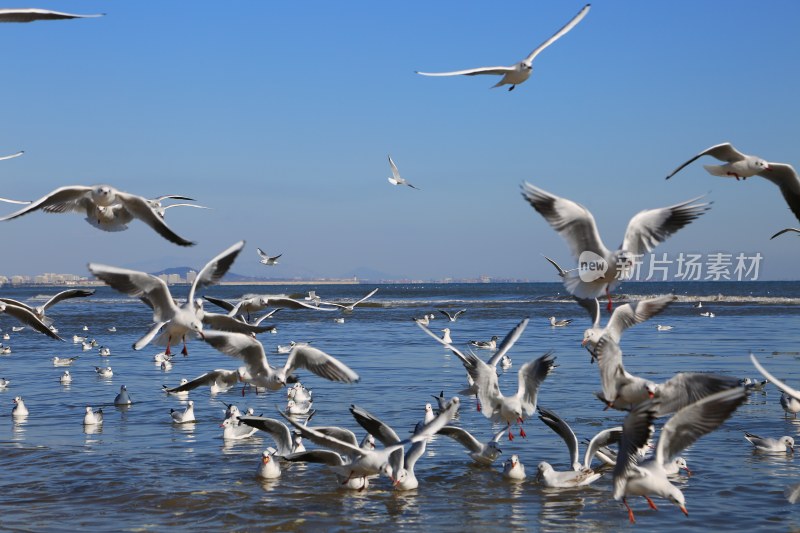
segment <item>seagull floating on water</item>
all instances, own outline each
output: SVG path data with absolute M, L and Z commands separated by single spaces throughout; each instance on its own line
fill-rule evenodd
M 772 438 L 763 438 L 748 432 L 745 432 L 745 439 L 753 445 L 755 450 L 769 452 L 779 452 L 783 453 L 790 452 L 794 452 L 794 439 L 790 436 L 783 436 L 778 439 Z
M 189 400 L 184 411 L 178 411 L 174 409 L 170 409 L 170 413 L 173 423 L 181 424 L 186 423 L 191 423 L 196 422 L 193 407 L 193 401 Z

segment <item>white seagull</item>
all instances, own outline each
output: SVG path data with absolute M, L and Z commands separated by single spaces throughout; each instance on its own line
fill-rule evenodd
M 72 357 L 66 358 L 61 358 L 57 356 L 52 358 L 53 366 L 69 366 L 73 364 L 75 360 L 79 358 L 79 356 Z
M 441 413 L 430 423 L 425 425 L 408 439 L 386 447 L 382 449 L 365 449 L 302 425 L 281 413 L 302 435 L 317 444 L 323 446 L 348 457 L 353 457 L 351 462 L 339 465 L 331 465 L 332 469 L 345 478 L 344 484 L 348 482 L 353 478 L 364 478 L 371 475 L 384 474 L 392 478 L 394 474 L 394 470 L 390 460 L 393 452 L 402 451 L 406 444 L 426 440 L 450 421 L 458 410 L 460 399 L 456 396 L 449 401 L 447 409 Z M 350 411 L 359 419 L 354 412 L 361 412 L 359 408 L 352 406 Z
M 0 10 L 0 22 L 7 23 L 27 23 L 42 20 L 55 20 L 85 18 L 95 18 L 103 16 L 105 14 L 90 14 L 88 15 L 74 14 L 35 8 L 4 8 Z M 21 152 L 11 157 L 22 154 Z
M 0 378 L 0 390 L 4 390 L 8 387 L 11 382 L 12 381 L 5 379 L 7 378 Z
M 22 323 L 26 324 L 37 331 L 57 340 L 63 341 L 63 339 L 54 332 L 41 320 L 31 311 L 25 307 L 6 301 L 0 301 L 0 312 L 11 316 Z M 8 340 L 6 337 L 7 333 L 3 335 L 4 340 Z
M 392 174 L 392 177 L 389 177 L 388 180 L 391 184 L 396 185 L 406 185 L 409 187 L 419 190 L 418 187 L 416 187 L 402 178 L 396 165 L 392 159 L 389 155 L 388 158 Z
M 264 479 L 275 479 L 281 476 L 281 471 L 279 463 L 275 458 L 276 452 L 275 448 L 270 447 L 262 452 L 262 455 L 257 472 L 257 476 Z
M 626 371 L 622 362 L 622 352 L 617 343 L 608 336 L 603 336 L 597 344 L 595 354 L 597 358 L 603 392 L 602 397 L 598 396 L 609 407 L 621 410 L 627 410 L 649 399 L 657 398 L 659 402 L 656 411 L 659 417 L 672 413 L 709 395 L 735 387 L 739 384 L 736 378 L 708 373 L 683 372 L 675 374 L 672 378 L 662 383 L 658 383 L 633 375 Z
M 795 417 L 800 410 L 800 391 L 790 387 L 782 381 L 776 378 L 763 367 L 753 354 L 750 354 L 750 358 L 754 365 L 761 374 L 783 392 L 780 401 L 781 405 L 787 414 L 794 413 Z
M 770 452 L 779 452 L 783 453 L 790 452 L 794 452 L 794 439 L 790 436 L 783 436 L 778 439 L 772 438 L 763 438 L 748 432 L 745 432 L 745 439 L 753 445 L 755 450 Z
M 510 84 L 509 92 L 513 90 L 515 86 L 522 83 L 528 79 L 532 72 L 532 63 L 536 56 L 553 43 L 567 33 L 583 19 L 590 10 L 590 4 L 587 4 L 564 26 L 530 53 L 527 57 L 515 65 L 507 66 L 482 67 L 449 72 L 430 73 L 416 71 L 420 75 L 431 76 L 480 75 L 485 74 L 504 76 L 492 88 Z
M 253 386 L 266 388 L 273 391 L 278 390 L 285 386 L 293 372 L 300 368 L 304 368 L 328 380 L 346 383 L 354 383 L 360 380 L 358 374 L 337 359 L 316 348 L 297 345 L 293 348 L 283 367 L 273 367 L 268 362 L 263 345 L 256 339 L 249 335 L 211 330 L 205 333 L 203 338 L 211 346 L 225 354 L 243 359 L 246 365 L 238 369 L 240 380 L 250 382 Z
M 342 303 L 326 302 L 322 302 L 323 305 L 328 305 L 337 307 L 341 309 L 345 312 L 353 312 L 355 307 L 368 299 L 378 292 L 378 288 L 375 288 L 366 295 L 360 299 L 354 302 L 350 303 Z
M 109 366 L 105 367 L 94 367 L 95 369 L 96 374 L 100 377 L 105 378 L 109 378 L 113 376 L 113 372 L 112 367 Z
M 437 432 L 455 440 L 464 446 L 472 460 L 481 465 L 490 465 L 503 453 L 499 446 L 499 441 L 506 432 L 506 428 L 501 428 L 488 442 L 481 442 L 466 430 L 455 426 L 445 426 Z
M 438 311 L 447 317 L 450 322 L 455 322 L 459 317 L 461 315 L 466 312 L 466 309 L 462 309 L 451 314 L 451 313 L 445 310 L 443 310 L 439 309 Z
M 20 156 L 24 154 L 24 151 L 19 151 L 13 154 L 2 156 L 0 156 L 0 161 L 5 160 L 12 159 Z M 1 14 L 3 10 L 0 10 Z M 28 202 L 22 202 L 25 203 L 30 203 Z
M 283 255 L 281 254 L 274 256 L 270 256 L 261 249 L 257 247 L 257 253 L 260 258 L 260 263 L 269 266 L 273 266 L 278 264 L 278 259 Z
M 718 428 L 746 398 L 744 387 L 735 387 L 706 397 L 681 409 L 663 426 L 653 458 L 639 464 L 637 450 L 644 446 L 654 431 L 653 423 L 657 414 L 658 400 L 644 402 L 633 409 L 625 419 L 619 455 L 614 471 L 614 499 L 623 501 L 628 511 L 630 522 L 635 522 L 634 513 L 625 499 L 629 496 L 643 496 L 653 510 L 657 509 L 650 496 L 658 496 L 669 500 L 679 507 L 684 514 L 688 516 L 683 493 L 669 481 L 664 465 L 680 452 L 702 436 Z
M 716 176 L 744 179 L 757 175 L 766 179 L 778 186 L 787 204 L 795 216 L 800 220 L 800 179 L 792 166 L 784 163 L 769 162 L 757 156 L 747 155 L 740 152 L 729 143 L 723 143 L 711 147 L 698 154 L 675 169 L 666 179 L 670 178 L 686 166 L 703 156 L 709 155 L 726 163 L 719 165 L 703 165 L 707 172 Z
M 83 425 L 97 425 L 102 424 L 103 420 L 103 413 L 102 408 L 94 412 L 91 406 L 87 406 L 85 410 L 85 415 L 83 421 Z
M 181 246 L 190 246 L 195 244 L 179 236 L 164 223 L 163 219 L 153 208 L 146 198 L 118 190 L 108 185 L 100 185 L 88 186 L 77 185 L 58 188 L 26 207 L 1 219 L 0 221 L 10 220 L 40 209 L 48 213 L 85 212 L 87 222 L 100 229 L 108 231 L 119 231 L 126 228 L 125 223 L 120 223 L 121 219 L 130 221 L 137 217 L 166 239 Z
M 182 354 L 187 355 L 186 335 L 190 333 L 202 335 L 203 323 L 202 299 L 195 299 L 196 290 L 201 287 L 216 284 L 227 272 L 244 245 L 244 241 L 239 241 L 212 259 L 200 270 L 190 288 L 186 301 L 180 306 L 175 302 L 165 281 L 155 276 L 142 272 L 93 263 L 88 264 L 89 270 L 98 278 L 118 291 L 140 299 L 153 309 L 153 320 L 155 324 L 144 336 L 134 343 L 133 349 L 140 350 L 155 339 L 156 344 L 166 345 L 165 355 L 171 355 L 170 346 L 172 342 L 183 341 Z
M 282 422 L 275 419 L 258 416 L 247 415 L 239 417 L 240 422 L 249 426 L 268 433 L 274 441 L 277 447 L 276 455 L 280 457 L 285 457 L 295 453 L 301 453 L 304 449 L 298 449 L 298 444 L 302 446 L 301 441 L 297 441 L 293 437 L 291 430 Z M 355 437 L 353 434 L 353 440 L 355 443 Z M 312 418 L 309 415 L 308 419 Z
M 553 327 L 564 327 L 570 324 L 573 320 L 571 319 L 566 319 L 558 320 L 553 316 L 552 316 L 548 318 L 550 325 Z
M 189 381 L 184 379 L 178 386 L 171 388 L 163 387 L 164 392 L 176 394 L 190 391 L 201 386 L 208 386 L 210 389 L 210 394 L 215 395 L 228 390 L 236 385 L 239 379 L 239 373 L 233 370 L 219 369 L 207 372 Z
M 22 396 L 16 396 L 13 401 L 15 405 L 12 411 L 12 417 L 17 418 L 23 418 L 28 416 L 29 412 L 23 401 Z
M 601 313 L 600 305 L 596 298 L 586 299 L 577 299 L 578 303 L 587 310 L 593 321 L 592 327 L 585 330 L 582 343 L 592 354 L 600 338 L 606 335 L 619 344 L 623 332 L 630 327 L 643 322 L 661 312 L 677 298 L 672 294 L 658 297 L 645 299 L 624 304 L 615 308 L 605 327 L 600 327 Z
M 173 423 L 181 424 L 186 423 L 191 423 L 196 422 L 193 407 L 193 401 L 189 400 L 184 411 L 178 411 L 174 409 L 170 409 L 170 413 Z
M 636 258 L 651 251 L 670 236 L 700 216 L 710 208 L 710 203 L 695 203 L 699 197 L 671 206 L 641 211 L 630 219 L 620 247 L 614 251 L 607 248 L 601 239 L 594 219 L 590 211 L 578 203 L 554 195 L 525 181 L 522 186 L 522 195 L 566 241 L 573 255 L 580 265 L 578 272 L 569 272 L 564 278 L 564 285 L 570 293 L 579 298 L 596 298 L 605 292 L 608 297 L 608 308 L 610 312 L 612 303 L 610 293 L 630 271 Z
M 502 475 L 506 478 L 511 480 L 520 481 L 526 479 L 525 467 L 520 461 L 518 455 L 514 454 L 511 458 L 504 463 Z
M 126 385 L 121 385 L 120 391 L 116 396 L 114 400 L 114 406 L 130 405 L 133 403 L 131 398 L 127 390 Z
M 590 442 L 585 453 L 583 464 L 579 460 L 579 445 L 578 440 L 570 426 L 554 412 L 543 408 L 539 407 L 539 418 L 563 439 L 569 451 L 571 466 L 571 471 L 556 471 L 548 462 L 541 462 L 538 466 L 538 477 L 546 487 L 555 488 L 568 488 L 588 485 L 600 478 L 601 474 L 594 472 L 591 467 L 591 463 L 596 451 L 601 447 L 618 442 L 622 435 L 622 427 L 617 427 L 599 432 Z

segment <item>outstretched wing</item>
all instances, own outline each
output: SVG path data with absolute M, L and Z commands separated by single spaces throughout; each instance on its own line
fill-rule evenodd
M 537 55 L 576 26 L 588 13 L 590 9 L 590 4 L 587 4 L 564 26 L 553 35 L 541 44 L 526 57 L 525 61 L 529 66 Z
M 449 76 L 466 75 L 470 76 L 487 74 L 492 75 L 504 75 L 515 70 L 515 66 L 494 66 L 492 67 L 482 67 L 446 72 L 426 72 L 416 71 L 417 74 L 428 76 Z
M 685 167 L 695 161 L 702 156 L 709 155 L 721 161 L 732 162 L 743 160 L 746 156 L 737 150 L 729 143 L 722 143 L 717 145 L 712 146 L 701 152 L 682 164 L 670 173 L 665 179 L 669 179 Z

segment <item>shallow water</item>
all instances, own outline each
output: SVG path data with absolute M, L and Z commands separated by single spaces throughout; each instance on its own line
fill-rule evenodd
M 560 470 L 568 467 L 568 454 L 559 438 L 535 418 L 526 423 L 528 439 L 502 440 L 503 457 L 490 468 L 475 467 L 459 444 L 439 435 L 416 466 L 421 488 L 404 493 L 393 491 L 387 478 L 376 480 L 363 492 L 342 489 L 325 466 L 294 464 L 277 481 L 261 482 L 254 476 L 262 450 L 274 444 L 266 433 L 237 442 L 222 442 L 223 401 L 273 417 L 287 399 L 283 393 L 241 395 L 240 387 L 212 397 L 206 387 L 191 392 L 198 423 L 181 426 L 170 424 L 169 409 L 182 409 L 182 401 L 161 392 L 162 387 L 216 368 L 235 369 L 241 363 L 196 340 L 189 343 L 189 357 L 175 357 L 173 370 L 164 373 L 152 361 L 156 346 L 136 352 L 129 347 L 150 326 L 151 312 L 141 303 L 101 286 L 93 297 L 60 303 L 48 311 L 67 343 L 52 341 L 27 329 L 11 335 L 12 354 L 0 357 L 0 374 L 13 382 L 0 396 L 0 527 L 9 530 L 54 530 L 80 527 L 95 530 L 158 530 L 201 526 L 227 530 L 275 529 L 284 531 L 389 529 L 426 530 L 610 530 L 629 526 L 624 506 L 613 500 L 610 472 L 589 488 L 578 490 L 547 490 L 534 481 L 537 463 L 546 460 Z M 516 390 L 516 372 L 523 363 L 554 349 L 559 365 L 543 385 L 538 402 L 565 417 L 581 440 L 622 421 L 624 413 L 605 411 L 592 393 L 600 388 L 597 370 L 579 344 L 589 318 L 556 284 L 382 285 L 374 298 L 345 317 L 345 324 L 333 323 L 333 314 L 283 310 L 273 317 L 279 333 L 260 335 L 273 365 L 285 357 L 273 353 L 277 344 L 304 340 L 343 360 L 362 376 L 358 385 L 333 384 L 304 371 L 297 374 L 313 392 L 317 412 L 312 425 L 342 425 L 364 435 L 346 409 L 355 402 L 390 423 L 402 434 L 422 418 L 424 405 L 442 390 L 449 397 L 464 387 L 465 373 L 459 361 L 422 332 L 410 318 L 434 311 L 431 330 L 450 327 L 455 344 L 502 335 L 528 315 L 532 323 L 510 354 L 515 366 L 499 380 L 502 391 Z M 800 377 L 800 283 L 626 284 L 622 295 L 677 293 L 682 297 L 659 317 L 626 331 L 622 344 L 627 369 L 657 381 L 680 371 L 706 371 L 743 377 L 758 377 L 747 356 L 752 350 L 769 370 L 796 386 Z M 724 426 L 683 453 L 695 475 L 676 480 L 686 496 L 689 518 L 666 500 L 655 500 L 661 510 L 652 512 L 643 499 L 632 499 L 638 526 L 653 530 L 683 528 L 694 531 L 738 527 L 786 530 L 800 528 L 800 507 L 789 504 L 782 493 L 787 485 L 800 483 L 800 462 L 789 454 L 755 454 L 743 437 L 744 431 L 771 436 L 800 436 L 800 420 L 785 419 L 776 388 L 769 386 L 766 393 L 754 393 Z M 372 289 L 371 285 L 273 287 L 224 286 L 207 289 L 206 294 L 233 299 L 248 293 L 301 294 L 312 288 L 325 299 L 353 301 Z M 475 408 L 475 399 L 464 397 L 458 424 L 485 440 L 496 430 Z M 528 470 L 528 480 L 513 484 L 500 477 L 501 461 L 517 453 Z M 40 287 L 2 288 L 3 296 L 41 301 L 60 289 Z M 70 341 L 86 323 L 91 337 L 112 350 L 107 359 Z M 105 407 L 105 423 L 94 432 L 86 433 L 82 424 L 84 406 Z M 81 356 L 69 370 L 75 378 L 68 388 L 57 381 L 64 368 L 51 366 L 54 356 Z M 23 423 L 13 423 L 10 413 L 15 395 L 23 396 L 31 414 Z M 116 408 L 111 403 L 123 383 L 136 403 L 128 409 Z M 436 309 L 468 309 L 456 323 L 449 323 Z M 550 328 L 547 316 L 576 319 L 567 328 Z M 111 379 L 97 378 L 93 367 L 111 365 L 115 373 Z M 697 299 L 717 315 L 712 319 L 698 316 Z M 0 327 L 7 333 L 15 323 L 0 314 Z M 671 332 L 656 332 L 657 323 L 675 326 Z M 188 289 L 176 285 L 172 294 L 180 298 Z

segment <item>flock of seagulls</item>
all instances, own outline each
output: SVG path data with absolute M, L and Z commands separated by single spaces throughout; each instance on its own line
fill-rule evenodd
M 652 497 L 667 499 L 688 516 L 685 494 L 669 479 L 688 466 L 679 453 L 724 423 L 744 401 L 748 391 L 765 385 L 712 374 L 681 372 L 661 384 L 630 373 L 623 367 L 622 332 L 664 310 L 675 299 L 671 295 L 618 305 L 603 328 L 599 298 L 608 297 L 607 311 L 612 312 L 611 292 L 629 273 L 635 255 L 645 254 L 708 211 L 711 204 L 695 198 L 671 206 L 641 211 L 631 218 L 618 249 L 604 245 L 591 213 L 584 206 L 523 182 L 522 196 L 566 242 L 578 266 L 565 271 L 549 257 L 568 291 L 588 313 L 592 324 L 584 333 L 583 342 L 597 366 L 602 393 L 597 396 L 607 408 L 627 411 L 623 426 L 604 429 L 592 438 L 581 462 L 577 435 L 554 411 L 538 406 L 538 394 L 556 368 L 556 356 L 550 351 L 519 366 L 517 391 L 502 393 L 496 367 L 511 368 L 509 352 L 528 325 L 526 317 L 500 341 L 499 336 L 467 343 L 473 348 L 493 352 L 487 362 L 471 351 L 464 353 L 454 345 L 449 327 L 441 338 L 427 328 L 434 314 L 415 320 L 421 329 L 455 355 L 465 368 L 467 387 L 458 394 L 475 396 L 482 416 L 501 430 L 481 431 L 491 437 L 484 442 L 462 427 L 450 425 L 462 403 L 459 397 L 436 396 L 437 410 L 428 403 L 424 419 L 406 437 L 362 407 L 353 405 L 349 412 L 368 435 L 361 441 L 344 428 L 308 425 L 314 414 L 311 392 L 298 383 L 295 372 L 302 369 L 330 381 L 355 385 L 360 375 L 342 361 L 307 343 L 292 343 L 284 364 L 273 367 L 256 335 L 275 330 L 260 323 L 283 307 L 313 311 L 350 313 L 379 290 L 375 289 L 356 302 L 327 302 L 311 293 L 305 300 L 265 297 L 246 298 L 234 303 L 205 295 L 205 300 L 223 308 L 224 313 L 207 312 L 197 291 L 220 282 L 244 247 L 244 241 L 237 242 L 210 260 L 199 272 L 182 303 L 174 299 L 166 282 L 147 273 L 92 262 L 88 271 L 114 289 L 142 302 L 153 310 L 153 324 L 132 346 L 137 351 L 152 343 L 166 347 L 160 365 L 168 364 L 172 346 L 182 344 L 181 354 L 188 355 L 187 343 L 196 339 L 243 363 L 235 370 L 215 369 L 163 391 L 183 398 L 197 387 L 209 387 L 211 394 L 227 391 L 239 383 L 270 391 L 288 390 L 286 409 L 278 412 L 284 421 L 242 412 L 231 405 L 222 426 L 224 439 L 246 439 L 258 431 L 267 432 L 276 443 L 261 454 L 256 475 L 270 480 L 280 476 L 282 462 L 320 462 L 334 472 L 340 485 L 364 491 L 377 476 L 387 476 L 396 490 L 412 490 L 420 485 L 414 469 L 432 436 L 439 434 L 459 442 L 477 465 L 491 466 L 501 455 L 500 440 L 526 435 L 523 425 L 536 417 L 562 438 L 568 450 L 570 469 L 561 471 L 544 461 L 537 466 L 537 477 L 545 487 L 574 488 L 589 485 L 601 477 L 603 471 L 592 466 L 595 459 L 613 466 L 613 498 L 622 502 L 632 523 L 636 519 L 627 498 L 641 496 L 656 510 Z M 105 185 L 61 187 L 34 201 L 1 200 L 26 206 L 0 219 L 6 222 L 38 210 L 47 213 L 80 212 L 91 226 L 109 232 L 124 231 L 135 218 L 148 225 L 163 238 L 179 246 L 195 245 L 172 230 L 163 219 L 168 208 L 180 206 L 207 207 L 188 203 L 162 204 L 165 200 L 195 201 L 179 194 L 148 198 Z M 741 180 L 757 175 L 776 183 L 793 214 L 800 220 L 800 180 L 792 167 L 738 152 L 729 142 L 707 148 L 676 168 L 667 179 L 705 155 L 725 163 L 705 166 L 709 174 Z M 501 75 L 496 87 L 510 84 L 509 91 L 530 78 L 535 57 L 582 22 L 591 7 L 587 4 L 564 26 L 515 65 L 444 72 L 417 72 L 424 76 Z M 62 300 L 89 297 L 94 291 L 72 290 L 59 293 L 37 308 L 6 298 L 0 298 L 0 310 L 52 339 L 61 340 L 46 310 Z M 0 9 L 0 23 L 92 17 L 35 9 Z M 782 392 L 781 403 L 787 415 L 800 413 L 800 393 L 770 374 L 752 355 L 753 365 Z M 793 453 L 793 437 L 761 437 L 745 432 L 745 439 L 761 452 Z M 526 479 L 525 467 L 515 453 L 503 465 L 502 476 L 511 480 Z M 195 424 L 194 401 L 188 400 L 183 410 L 172 409 L 169 414 L 173 424 Z M 103 411 L 86 405 L 83 426 L 102 425 Z M 11 417 L 21 420 L 30 414 L 21 396 L 15 396 Z M 391 184 L 418 188 L 404 179 L 390 156 Z M 135 403 L 124 384 L 114 400 L 115 406 Z M 282 255 L 270 256 L 258 248 L 260 263 L 272 267 Z M 653 452 L 649 453 L 658 418 L 666 417 Z M 440 311 L 452 324 L 467 310 Z M 70 366 L 77 358 L 53 358 L 53 366 Z M 551 327 L 565 327 L 573 321 L 548 317 Z M 96 367 L 97 376 L 112 377 L 111 366 Z M 252 323 L 249 315 L 273 306 L 272 310 Z M 798 501 L 800 488 L 791 488 L 789 501 Z M 65 385 L 73 379 L 66 369 L 59 380 Z M 315 443 L 320 449 L 306 450 L 302 439 Z M 8 388 L 13 381 L 2 378 L 0 388 Z M 800 229 L 786 228 L 774 236 Z M 0 160 L 21 156 L 21 151 Z M 672 327 L 657 325 L 658 332 Z

